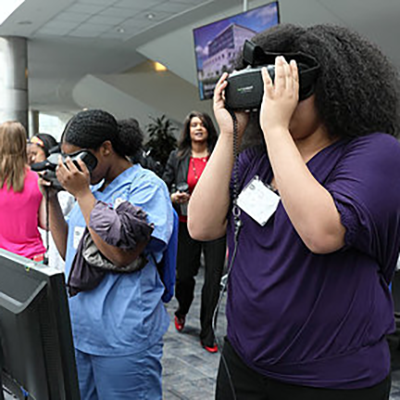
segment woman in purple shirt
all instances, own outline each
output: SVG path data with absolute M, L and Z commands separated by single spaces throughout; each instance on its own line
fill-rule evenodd
M 394 271 L 400 246 L 400 145 L 396 139 L 399 129 L 399 88 L 397 75 L 385 56 L 373 45 L 355 33 L 337 26 L 318 25 L 307 28 L 282 24 L 255 36 L 252 41 L 275 59 L 275 76 L 273 81 L 266 68 L 262 69 L 264 92 L 256 123 L 246 112 L 229 112 L 225 106 L 227 73 L 221 77 L 214 92 L 214 112 L 221 131 L 214 153 L 192 196 L 189 206 L 189 232 L 196 240 L 212 240 L 227 233 L 231 266 L 229 277 L 227 310 L 228 330 L 217 381 L 217 399 L 318 400 L 382 400 L 390 398 L 390 356 L 385 336 L 394 330 L 392 301 L 388 287 Z M 281 55 L 301 52 L 311 57 L 319 68 L 313 83 L 305 91 L 303 69 L 294 61 L 298 56 Z M 239 143 L 246 128 L 245 138 L 255 137 L 258 143 L 242 151 L 236 162 L 233 154 L 234 130 L 232 115 L 236 118 Z M 238 205 L 233 204 L 238 192 Z

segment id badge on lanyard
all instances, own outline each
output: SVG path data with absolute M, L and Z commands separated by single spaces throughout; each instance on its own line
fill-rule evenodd
M 85 229 L 85 227 L 76 226 L 74 229 L 73 236 L 73 248 L 76 250 L 78 247 L 81 239 L 84 233 Z
M 279 204 L 280 198 L 276 193 L 262 182 L 257 175 L 245 186 L 238 197 L 237 203 L 240 208 L 258 223 L 262 226 L 264 226 L 275 212 Z

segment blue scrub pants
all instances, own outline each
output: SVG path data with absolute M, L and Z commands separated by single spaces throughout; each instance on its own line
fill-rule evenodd
M 163 343 L 158 343 L 147 350 L 140 353 L 129 355 L 113 357 L 114 356 L 100 356 L 88 354 L 80 351 L 76 349 L 76 359 L 81 400 L 162 400 L 162 386 L 161 382 L 162 370 L 161 362 Z

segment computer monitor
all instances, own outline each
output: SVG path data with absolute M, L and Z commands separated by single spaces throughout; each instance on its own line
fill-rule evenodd
M 0 360 L 2 387 L 2 395 L 5 399 L 12 398 L 28 400 L 80 400 L 70 319 L 64 274 L 51 267 L 36 263 L 25 258 L 0 249 Z

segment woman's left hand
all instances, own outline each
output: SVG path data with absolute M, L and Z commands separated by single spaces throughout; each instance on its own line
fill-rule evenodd
M 275 63 L 275 77 L 274 84 L 266 68 L 262 68 L 262 74 L 264 85 L 264 93 L 260 111 L 260 124 L 264 133 L 276 129 L 289 129 L 289 124 L 294 111 L 297 107 L 299 95 L 299 82 L 297 64 L 293 59 L 289 65 L 283 56 L 277 56 Z
M 65 189 L 75 197 L 77 198 L 81 195 L 87 192 L 90 192 L 90 174 L 85 163 L 79 159 L 77 160 L 79 168 L 73 162 L 70 157 L 67 157 L 64 164 L 60 156 L 59 162 L 56 171 L 56 175 L 58 180 Z

